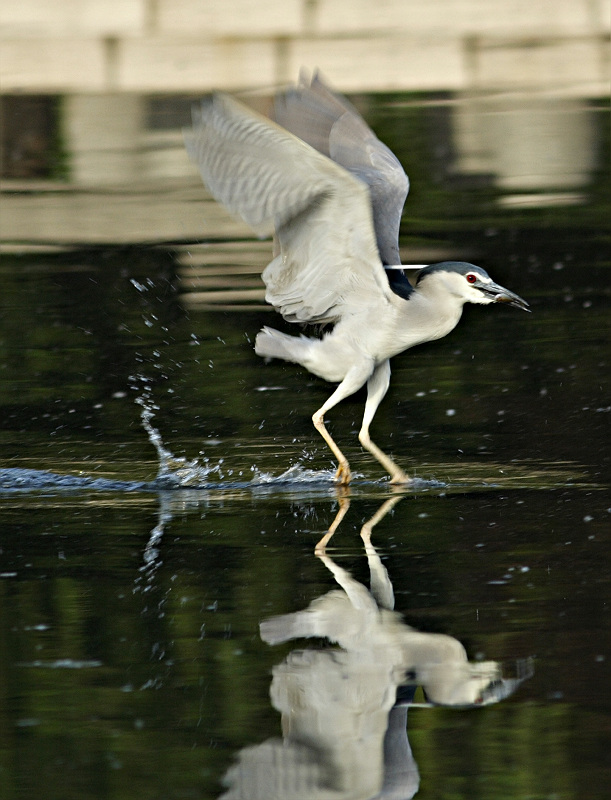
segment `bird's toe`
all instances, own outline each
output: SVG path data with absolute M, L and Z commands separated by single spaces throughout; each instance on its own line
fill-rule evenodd
M 410 478 L 407 474 L 401 470 L 399 470 L 391 475 L 390 483 L 393 485 L 408 485 L 414 481 Z
M 351 479 L 351 472 L 348 463 L 340 463 L 337 469 L 334 480 L 339 485 L 346 485 L 350 483 Z

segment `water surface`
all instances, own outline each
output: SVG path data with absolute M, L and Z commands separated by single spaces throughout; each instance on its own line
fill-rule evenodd
M 0 449 L 0 783 L 5 797 L 88 798 L 339 797 L 414 796 L 425 798 L 603 798 L 608 787 L 609 483 L 608 236 L 602 223 L 604 175 L 594 169 L 579 185 L 585 204 L 517 207 L 514 194 L 440 178 L 439 151 L 415 170 L 429 190 L 415 220 L 406 211 L 404 253 L 466 253 L 531 303 L 532 315 L 503 307 L 467 308 L 460 326 L 447 338 L 394 359 L 392 386 L 372 425 L 372 435 L 418 482 L 398 494 L 356 440 L 364 396 L 360 393 L 329 414 L 330 426 L 358 475 L 348 494 L 332 486 L 333 460 L 309 421 L 331 387 L 290 364 L 260 362 L 251 346 L 260 325 L 282 322 L 263 306 L 257 274 L 270 245 L 252 240 L 181 242 L 156 247 L 75 248 L 4 256 L 0 276 Z M 378 120 L 397 141 L 403 126 L 426 132 L 443 113 L 406 104 L 378 107 Z M 433 651 L 444 667 L 437 684 L 430 671 Z M 316 546 L 335 522 L 338 526 L 325 548 Z

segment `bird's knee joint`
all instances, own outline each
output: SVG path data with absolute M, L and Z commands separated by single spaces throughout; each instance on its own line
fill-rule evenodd
M 360 429 L 358 436 L 359 442 L 364 446 L 368 445 L 371 441 L 369 431 L 365 429 Z

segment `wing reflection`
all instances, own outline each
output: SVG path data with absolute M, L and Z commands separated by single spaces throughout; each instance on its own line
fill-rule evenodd
M 387 500 L 360 531 L 370 570 L 370 590 L 360 583 L 326 553 L 326 546 L 349 509 L 349 501 L 344 497 L 331 529 L 316 546 L 315 553 L 333 575 L 339 587 L 316 599 L 303 611 L 265 619 L 260 626 L 261 638 L 271 645 L 302 638 L 325 639 L 340 647 L 318 646 L 293 651 L 274 669 L 270 694 L 273 705 L 282 715 L 282 738 L 241 750 L 236 763 L 226 772 L 224 800 L 236 798 L 292 800 L 296 797 L 311 800 L 364 800 L 410 800 L 419 789 L 419 773 L 407 736 L 407 712 L 418 686 L 423 688 L 428 705 L 471 707 L 497 702 L 511 694 L 533 672 L 530 661 L 516 662 L 516 676 L 503 678 L 501 665 L 494 661 L 470 663 L 463 645 L 452 636 L 420 632 L 404 623 L 394 609 L 394 594 L 388 573 L 371 542 L 372 529 L 402 499 L 398 496 Z

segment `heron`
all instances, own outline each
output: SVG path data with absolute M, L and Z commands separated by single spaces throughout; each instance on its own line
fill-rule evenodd
M 406 277 L 399 253 L 399 225 L 410 182 L 396 155 L 378 139 L 350 101 L 332 90 L 317 72 L 311 78 L 302 73 L 298 83 L 276 95 L 271 120 L 226 93 L 212 93 L 193 109 L 193 126 L 185 131 L 186 147 L 213 197 L 260 235 L 274 235 L 272 259 L 262 273 L 267 300 L 288 322 L 316 328 L 323 335 L 291 335 L 266 326 L 256 335 L 255 352 L 265 359 L 275 358 L 295 363 L 337 387 L 311 419 L 337 460 L 336 483 L 347 484 L 351 481 L 350 463 L 325 426 L 325 414 L 366 385 L 365 408 L 358 437 L 362 446 L 386 469 L 392 484 L 410 484 L 413 479 L 370 439 L 370 425 L 391 381 L 390 359 L 408 348 L 446 336 L 458 324 L 465 302 L 477 304 L 505 303 L 528 311 L 528 302 L 497 283 L 480 266 L 458 261 L 439 262 L 419 269 L 413 285 Z

